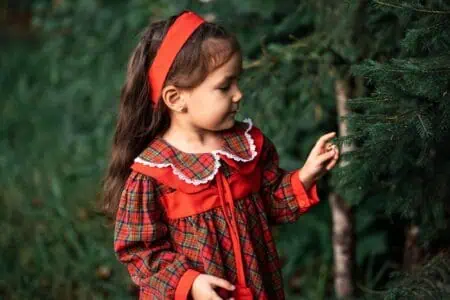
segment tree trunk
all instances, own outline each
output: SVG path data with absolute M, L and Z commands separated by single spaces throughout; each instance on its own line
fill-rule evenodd
M 403 269 L 406 271 L 412 271 L 418 264 L 422 255 L 421 254 L 421 250 L 418 245 L 419 227 L 416 225 L 412 224 L 406 228 L 405 241 L 403 261 Z
M 336 193 L 332 192 L 329 196 L 329 201 L 332 214 L 332 236 L 334 260 L 334 282 L 335 292 L 338 298 L 349 298 L 353 296 L 354 292 L 353 270 L 354 258 L 354 240 L 352 212 L 348 204 Z M 346 103 L 349 96 L 349 88 L 346 82 L 342 80 L 336 80 L 335 87 L 338 118 L 347 115 Z M 341 136 L 347 136 L 347 126 L 345 122 L 340 121 L 338 134 Z M 344 145 L 340 152 L 341 154 L 351 150 L 352 146 Z M 344 165 L 345 161 L 339 161 L 340 166 Z

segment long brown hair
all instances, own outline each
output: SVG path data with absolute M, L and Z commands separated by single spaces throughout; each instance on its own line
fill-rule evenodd
M 128 64 L 125 82 L 121 90 L 119 111 L 116 128 L 111 147 L 110 160 L 105 176 L 102 181 L 103 191 L 100 208 L 110 220 L 114 219 L 125 183 L 131 172 L 130 167 L 133 161 L 148 145 L 155 137 L 167 130 L 170 124 L 170 118 L 169 109 L 160 98 L 155 106 L 149 97 L 151 88 L 147 79 L 147 72 L 168 29 L 179 15 L 163 21 L 154 22 L 145 28 L 137 45 L 130 57 Z M 207 77 L 208 73 L 227 62 L 235 52 L 242 51 L 235 36 L 229 33 L 222 26 L 209 22 L 205 22 L 193 33 L 177 55 L 168 73 L 165 85 L 172 84 L 178 87 L 187 89 L 196 87 Z

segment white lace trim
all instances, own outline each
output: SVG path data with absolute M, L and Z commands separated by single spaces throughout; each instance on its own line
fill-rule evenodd
M 198 185 L 206 183 L 210 181 L 214 178 L 218 171 L 221 165 L 220 160 L 219 154 L 225 155 L 229 158 L 239 162 L 247 162 L 252 160 L 256 157 L 257 153 L 255 144 L 253 139 L 249 133 L 253 126 L 252 120 L 249 117 L 242 121 L 249 124 L 249 125 L 245 132 L 245 136 L 250 146 L 252 156 L 248 159 L 242 158 L 225 151 L 221 150 L 215 150 L 210 152 L 214 158 L 214 170 L 210 175 L 203 179 L 191 179 L 186 176 L 178 169 L 171 163 L 153 163 L 145 160 L 139 157 L 134 160 L 137 164 L 138 163 L 152 167 L 162 168 L 171 166 L 174 174 L 182 180 L 189 184 Z

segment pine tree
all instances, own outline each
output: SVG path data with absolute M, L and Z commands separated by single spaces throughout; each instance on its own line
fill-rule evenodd
M 450 148 L 450 96 L 448 92 L 450 85 L 450 4 L 440 1 L 413 1 L 407 2 L 374 0 L 377 9 L 387 11 L 406 22 L 407 31 L 400 43 L 400 52 L 383 63 L 371 59 L 353 68 L 355 76 L 363 76 L 367 79 L 370 96 L 351 99 L 349 105 L 353 111 L 348 118 L 354 141 L 360 146 L 349 155 L 350 164 L 340 170 L 339 178 L 345 178 L 345 184 L 342 180 L 341 190 L 357 183 L 364 187 L 367 195 L 366 201 L 377 201 L 380 211 L 388 213 L 394 223 L 404 224 L 407 229 L 407 237 L 419 231 L 417 245 L 409 245 L 404 254 L 406 264 L 405 269 L 411 272 L 417 272 L 414 266 L 430 257 L 442 247 L 448 247 L 449 203 L 448 175 L 450 168 L 450 158 L 447 153 Z M 441 271 L 441 276 L 437 277 L 425 270 L 431 266 L 427 265 L 421 274 L 426 277 L 418 281 L 405 279 L 398 282 L 387 295 L 391 297 L 394 293 L 402 299 L 421 298 L 429 294 L 450 296 L 448 287 L 450 271 L 446 267 L 439 268 L 438 259 L 432 263 L 434 270 Z M 431 286 L 427 284 L 427 276 L 432 280 L 438 280 L 442 283 Z M 424 252 L 428 253 L 427 257 L 417 256 L 418 247 Z M 444 257 L 439 260 L 445 263 L 448 259 Z M 411 278 L 413 273 L 406 273 L 406 277 Z

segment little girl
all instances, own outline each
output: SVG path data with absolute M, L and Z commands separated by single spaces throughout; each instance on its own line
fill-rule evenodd
M 169 20 L 153 23 L 147 28 L 129 61 L 126 81 L 122 89 L 119 115 L 112 148 L 112 157 L 104 182 L 104 207 L 115 220 L 115 237 L 114 248 L 118 259 L 126 265 L 133 282 L 139 286 L 141 299 L 277 299 L 284 299 L 283 284 L 280 261 L 270 229 L 271 225 L 295 222 L 298 217 L 319 201 L 315 182 L 334 166 L 338 158 L 338 149 L 328 141 L 335 136 L 334 132 L 322 136 L 316 143 L 302 169 L 288 172 L 280 168 L 277 152 L 272 142 L 248 119 L 242 122 L 235 121 L 242 95 L 237 83 L 242 67 L 242 54 L 237 40 L 220 26 L 207 22 L 193 12 L 185 11 Z

